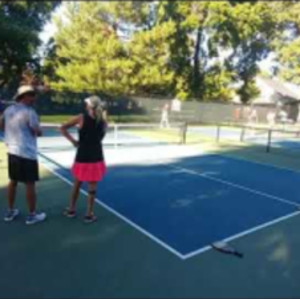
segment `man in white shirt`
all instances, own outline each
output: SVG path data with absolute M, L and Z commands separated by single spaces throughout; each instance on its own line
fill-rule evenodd
M 26 197 L 29 211 L 29 215 L 26 219 L 26 224 L 32 224 L 46 220 L 46 213 L 36 213 L 36 199 L 35 182 L 39 180 L 39 176 L 37 156 L 37 137 L 41 136 L 42 132 L 40 126 L 38 116 L 32 106 L 35 101 L 36 94 L 34 89 L 30 86 L 21 86 L 18 91 L 15 97 L 16 103 L 5 110 L 0 120 L 0 126 L 4 131 L 4 140 L 8 150 L 8 170 L 9 174 L 8 195 L 8 209 L 4 217 L 4 221 L 9 222 L 15 219 L 19 215 L 19 210 L 14 208 L 17 186 L 20 181 L 26 185 Z

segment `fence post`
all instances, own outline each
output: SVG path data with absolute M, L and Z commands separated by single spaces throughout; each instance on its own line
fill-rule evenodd
M 272 135 L 272 131 L 270 128 L 268 131 L 268 140 L 266 150 L 267 153 L 269 153 L 271 148 L 271 143 Z

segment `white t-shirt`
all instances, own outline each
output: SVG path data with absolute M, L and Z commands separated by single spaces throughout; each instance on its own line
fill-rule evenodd
M 21 103 L 17 103 L 7 108 L 4 112 L 4 139 L 8 149 L 8 153 L 15 155 L 25 158 L 35 160 L 37 159 L 37 139 L 30 129 L 30 128 L 39 128 L 39 121 L 38 116 L 34 109 Z

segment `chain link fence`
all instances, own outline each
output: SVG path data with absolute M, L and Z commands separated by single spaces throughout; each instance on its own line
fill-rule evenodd
M 180 102 L 180 109 L 174 109 L 174 99 L 170 97 L 129 96 L 117 96 L 113 97 L 102 93 L 96 93 L 104 100 L 109 115 L 113 116 L 121 121 L 128 119 L 147 122 L 160 122 L 162 117 L 163 111 L 167 109 L 168 118 L 170 122 L 205 123 L 238 123 L 242 124 L 249 123 L 260 123 L 264 124 L 270 122 L 269 117 L 273 116 L 275 122 L 280 122 L 280 114 L 284 110 L 285 119 L 291 123 L 297 122 L 299 111 L 299 103 L 296 102 L 287 104 L 281 107 L 277 105 L 244 105 L 232 103 L 190 101 Z M 83 99 L 91 94 L 86 92 L 79 93 L 50 91 L 39 95 L 37 101 L 36 108 L 40 114 L 47 115 L 61 115 L 65 114 L 72 115 L 79 113 L 84 109 Z

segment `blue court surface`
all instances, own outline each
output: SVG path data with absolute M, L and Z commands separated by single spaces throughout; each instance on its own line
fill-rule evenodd
M 218 155 L 209 154 L 196 157 L 185 157 L 172 162 L 157 164 L 135 164 L 113 165 L 109 166 L 107 176 L 99 185 L 97 197 L 100 204 L 182 259 L 189 258 L 210 248 L 210 244 L 216 241 L 230 239 L 252 232 L 283 218 L 299 212 L 300 198 L 300 173 L 265 165 Z M 40 161 L 67 182 L 72 182 L 72 176 L 69 170 L 42 154 Z

